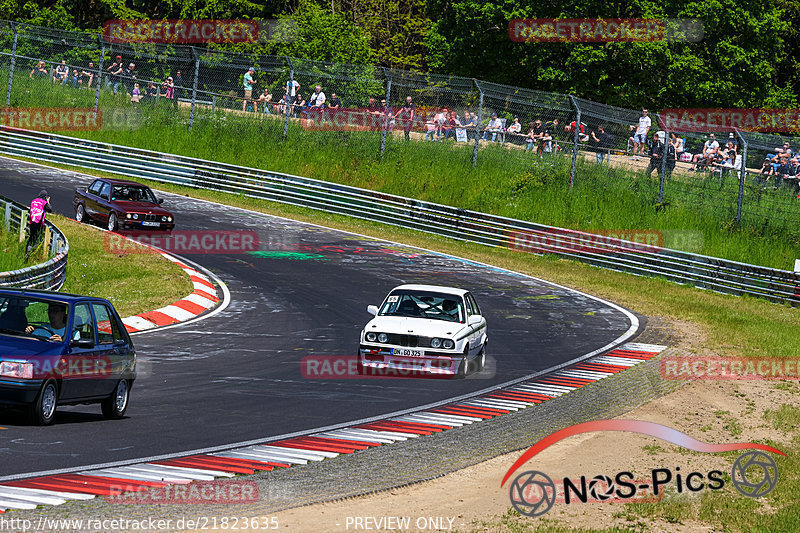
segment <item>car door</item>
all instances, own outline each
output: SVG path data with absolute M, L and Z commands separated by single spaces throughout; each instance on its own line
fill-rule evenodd
M 469 334 L 470 344 L 470 353 L 477 353 L 481 346 L 481 339 L 485 329 L 485 321 L 482 316 L 477 303 L 471 293 L 467 293 L 464 298 L 467 305 L 468 323 L 470 322 L 470 318 L 474 316 L 480 316 L 481 318 L 480 322 L 470 325 L 471 330 Z
M 62 400 L 71 401 L 84 398 L 94 397 L 97 389 L 95 363 L 97 357 L 96 330 L 89 302 L 82 302 L 74 305 L 69 333 L 69 343 L 67 352 L 63 357 L 61 372 L 62 376 L 61 395 Z
M 93 302 L 92 307 L 97 326 L 97 337 L 96 366 L 98 373 L 95 393 L 101 396 L 107 396 L 112 393 L 118 379 L 122 376 L 128 354 L 129 348 L 115 314 L 105 303 Z
M 110 210 L 111 212 L 111 202 L 110 198 L 111 192 L 111 186 L 108 182 L 103 182 L 97 202 L 96 218 L 101 221 L 106 222 L 108 221 Z
M 98 202 L 101 189 L 104 182 L 101 180 L 95 180 L 87 189 L 84 195 L 84 208 L 87 214 L 91 217 L 95 217 L 98 211 Z

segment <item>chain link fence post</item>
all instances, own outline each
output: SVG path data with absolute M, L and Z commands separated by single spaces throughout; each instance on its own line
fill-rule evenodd
M 194 119 L 197 92 L 197 88 L 199 75 L 200 61 L 200 57 L 195 47 L 191 47 L 192 54 L 195 60 L 194 78 L 193 82 L 192 97 L 190 107 L 190 117 L 188 127 L 189 131 L 192 128 Z
M 11 92 L 13 83 L 13 78 L 15 65 L 16 51 L 18 39 L 18 34 L 16 25 L 14 22 L 10 22 L 11 27 L 14 35 L 10 62 L 10 66 L 8 84 L 7 94 L 6 101 L 6 106 L 10 105 Z
M 737 137 L 742 148 L 741 153 L 741 167 L 739 170 L 739 182 L 737 206 L 736 222 L 740 224 L 742 211 L 744 190 L 746 175 L 746 170 L 747 152 L 748 144 L 745 138 L 741 134 L 741 133 L 737 128 L 736 133 Z M 735 167 L 736 162 L 734 159 L 733 163 Z
M 386 107 L 390 107 L 391 103 L 390 103 L 392 79 L 385 68 L 382 68 L 383 74 L 387 81 L 386 98 L 386 106 L 381 111 L 383 120 L 382 121 L 382 126 L 380 150 L 380 157 L 384 157 L 386 142 L 387 132 L 391 118 L 386 116 L 385 111 Z
M 660 173 L 660 178 L 658 198 L 658 202 L 659 204 L 663 202 L 663 197 L 666 178 L 666 172 L 668 164 L 669 150 L 669 132 L 665 125 L 664 130 L 664 143 L 662 151 L 662 157 Z
M 289 118 L 292 111 L 295 97 L 290 93 L 295 92 L 294 83 L 294 70 L 292 62 L 288 57 L 284 57 L 289 67 L 289 81 L 287 82 L 284 106 L 285 110 L 285 115 L 283 133 L 283 138 L 286 139 L 288 134 Z
M 572 95 L 568 95 L 576 111 L 576 116 L 575 127 L 573 132 L 574 136 L 572 159 L 569 182 L 569 190 L 571 191 L 573 188 L 576 172 L 578 149 L 580 133 L 581 117 L 581 109 L 576 100 Z
M 98 68 L 97 85 L 95 94 L 94 105 L 94 113 L 96 114 L 98 110 L 100 89 L 102 85 L 103 69 L 103 64 L 105 53 L 105 42 L 103 39 L 101 34 L 98 34 L 98 39 L 100 46 L 100 56 L 98 64 Z
M 477 79 L 472 79 L 479 93 L 478 119 L 475 125 L 475 138 L 472 161 L 473 167 L 477 167 L 480 135 L 480 127 L 482 119 L 484 97 L 484 93 Z

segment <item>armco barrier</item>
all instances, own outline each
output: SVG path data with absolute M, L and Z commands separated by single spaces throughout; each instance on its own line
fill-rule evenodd
M 48 251 L 48 261 L 18 270 L 5 272 L 0 272 L 0 287 L 12 287 L 59 290 L 65 281 L 69 247 L 66 237 L 52 222 L 46 221 L 44 244 Z M 24 239 L 26 224 L 27 208 L 20 204 L 0 195 L 0 209 L 2 209 L 4 230 L 20 234 L 20 240 Z
M 625 241 L 607 242 L 595 235 L 481 213 L 323 181 L 187 157 L 39 132 L 0 127 L 0 153 L 105 171 L 132 177 L 233 193 L 370 220 L 492 246 L 560 255 L 604 268 L 646 276 L 659 276 L 677 282 L 728 294 L 757 296 L 778 303 L 800 304 L 800 274 L 664 248 L 643 251 L 641 244 Z

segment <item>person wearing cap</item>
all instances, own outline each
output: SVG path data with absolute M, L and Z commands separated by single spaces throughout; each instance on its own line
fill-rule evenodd
M 486 140 L 487 136 L 487 133 L 492 133 L 491 142 L 496 142 L 496 138 L 498 133 L 502 133 L 502 121 L 498 117 L 496 113 L 492 113 L 491 118 L 487 125 L 484 129 L 483 140 Z
M 49 193 L 45 190 L 41 190 L 38 196 L 31 201 L 28 217 L 29 235 L 26 247 L 26 262 L 34 249 L 38 244 L 42 234 L 46 217 L 46 213 L 52 212 Z
M 255 104 L 252 99 L 253 86 L 256 82 L 254 77 L 255 71 L 255 67 L 250 67 L 244 76 L 243 81 L 244 94 L 243 105 L 243 111 L 246 111 L 247 102 L 251 100 L 255 111 Z

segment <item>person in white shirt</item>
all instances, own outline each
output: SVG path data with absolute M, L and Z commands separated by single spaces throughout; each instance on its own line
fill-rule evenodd
M 715 134 L 711 133 L 708 140 L 704 144 L 703 149 L 701 154 L 696 154 L 692 160 L 693 166 L 688 171 L 695 171 L 699 161 L 705 160 L 707 164 L 712 163 L 719 151 L 719 144 L 715 138 Z
M 647 109 L 642 109 L 642 115 L 639 119 L 633 139 L 634 145 L 632 159 L 640 160 L 641 159 L 638 154 L 644 155 L 646 150 L 646 145 L 648 133 L 652 123 Z
M 323 108 L 326 100 L 326 96 L 322 89 L 320 85 L 315 86 L 315 91 L 312 95 L 309 100 L 309 107 L 316 108 Z
M 487 133 L 492 133 L 491 141 L 495 142 L 498 133 L 502 132 L 502 121 L 498 118 L 496 113 L 493 113 L 491 119 L 484 130 L 483 140 L 486 140 Z

